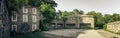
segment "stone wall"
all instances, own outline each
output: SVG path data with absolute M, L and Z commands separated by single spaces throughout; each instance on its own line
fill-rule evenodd
M 120 21 L 115 21 L 117 22 L 108 23 L 107 26 L 107 30 L 112 31 L 110 32 L 120 33 Z
M 0 38 L 10 38 L 10 21 L 8 11 L 6 4 L 6 0 L 0 0 Z

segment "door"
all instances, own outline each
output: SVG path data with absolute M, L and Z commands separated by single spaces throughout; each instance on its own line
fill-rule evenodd
M 66 28 L 71 29 L 75 29 L 75 27 L 76 29 L 75 24 L 68 24 L 67 23 Z
M 82 24 L 84 23 L 80 24 L 80 29 L 89 29 L 91 25 L 89 24 Z

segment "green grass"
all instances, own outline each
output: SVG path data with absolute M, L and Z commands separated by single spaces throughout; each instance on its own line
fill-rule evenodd
M 40 31 L 33 31 L 35 32 L 27 33 L 21 33 L 14 35 L 11 36 L 11 38 L 45 38 L 41 35 L 44 34 Z

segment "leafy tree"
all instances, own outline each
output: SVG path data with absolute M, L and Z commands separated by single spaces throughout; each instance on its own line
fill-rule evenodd
M 26 4 L 31 6 L 38 7 L 40 6 L 42 0 L 26 0 L 25 4 L 26 2 Z
M 84 12 L 85 11 L 81 10 L 80 9 L 79 14 L 84 14 Z
M 116 21 L 120 21 L 120 15 L 115 13 L 112 15 L 113 20 Z
M 113 16 L 109 14 L 105 14 L 104 17 L 104 21 L 106 24 L 113 21 L 112 17 Z
M 95 27 L 97 27 L 102 28 L 104 24 L 104 20 L 102 14 L 99 12 L 91 11 L 86 14 L 88 15 L 93 15 L 94 19 Z
M 73 9 L 73 12 L 76 14 L 80 13 L 78 9 Z
M 65 16 L 69 16 L 69 12 L 65 11 L 63 12 L 62 13 L 62 17 Z
M 57 3 L 53 0 L 41 0 L 41 4 L 39 8 L 40 8 L 42 15 L 45 19 L 43 19 L 41 23 L 43 24 L 40 26 L 44 26 L 40 29 L 43 30 L 41 29 L 45 30 L 48 28 L 46 26 L 54 19 L 55 19 L 56 14 L 55 10 L 56 12 L 55 8 L 57 5 Z
M 65 29 L 67 18 L 67 17 L 63 17 L 63 26 Z
M 84 14 L 84 11 L 82 10 L 79 11 L 78 9 L 73 9 L 73 13 L 76 14 Z
M 55 17 L 54 18 L 55 14 L 55 9 L 54 8 L 49 5 L 51 4 L 42 4 L 40 8 L 42 9 L 40 9 L 42 13 L 42 15 L 46 18 L 44 19 L 46 23 L 50 23 Z
M 97 14 L 96 12 L 97 20 L 97 25 L 96 23 L 97 27 L 101 27 L 102 28 L 104 24 L 104 20 L 102 14 L 98 12 Z

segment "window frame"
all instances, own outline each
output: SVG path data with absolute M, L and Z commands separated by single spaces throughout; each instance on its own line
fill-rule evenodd
M 32 14 L 37 14 L 37 9 L 36 8 L 32 8 Z
M 17 21 L 17 14 L 15 14 L 15 17 L 14 16 L 12 16 L 12 21 Z M 15 18 L 15 19 L 14 19 Z
M 32 31 L 35 31 L 37 28 L 37 24 L 32 24 Z
M 23 15 L 23 22 L 28 22 L 28 15 Z
M 33 15 L 32 18 L 32 22 L 37 22 L 37 16 Z
M 17 31 L 17 25 L 12 25 L 12 31 Z M 14 28 L 15 28 L 15 29 L 14 30 Z
M 22 9 L 23 13 L 28 13 L 28 9 L 24 7 Z

